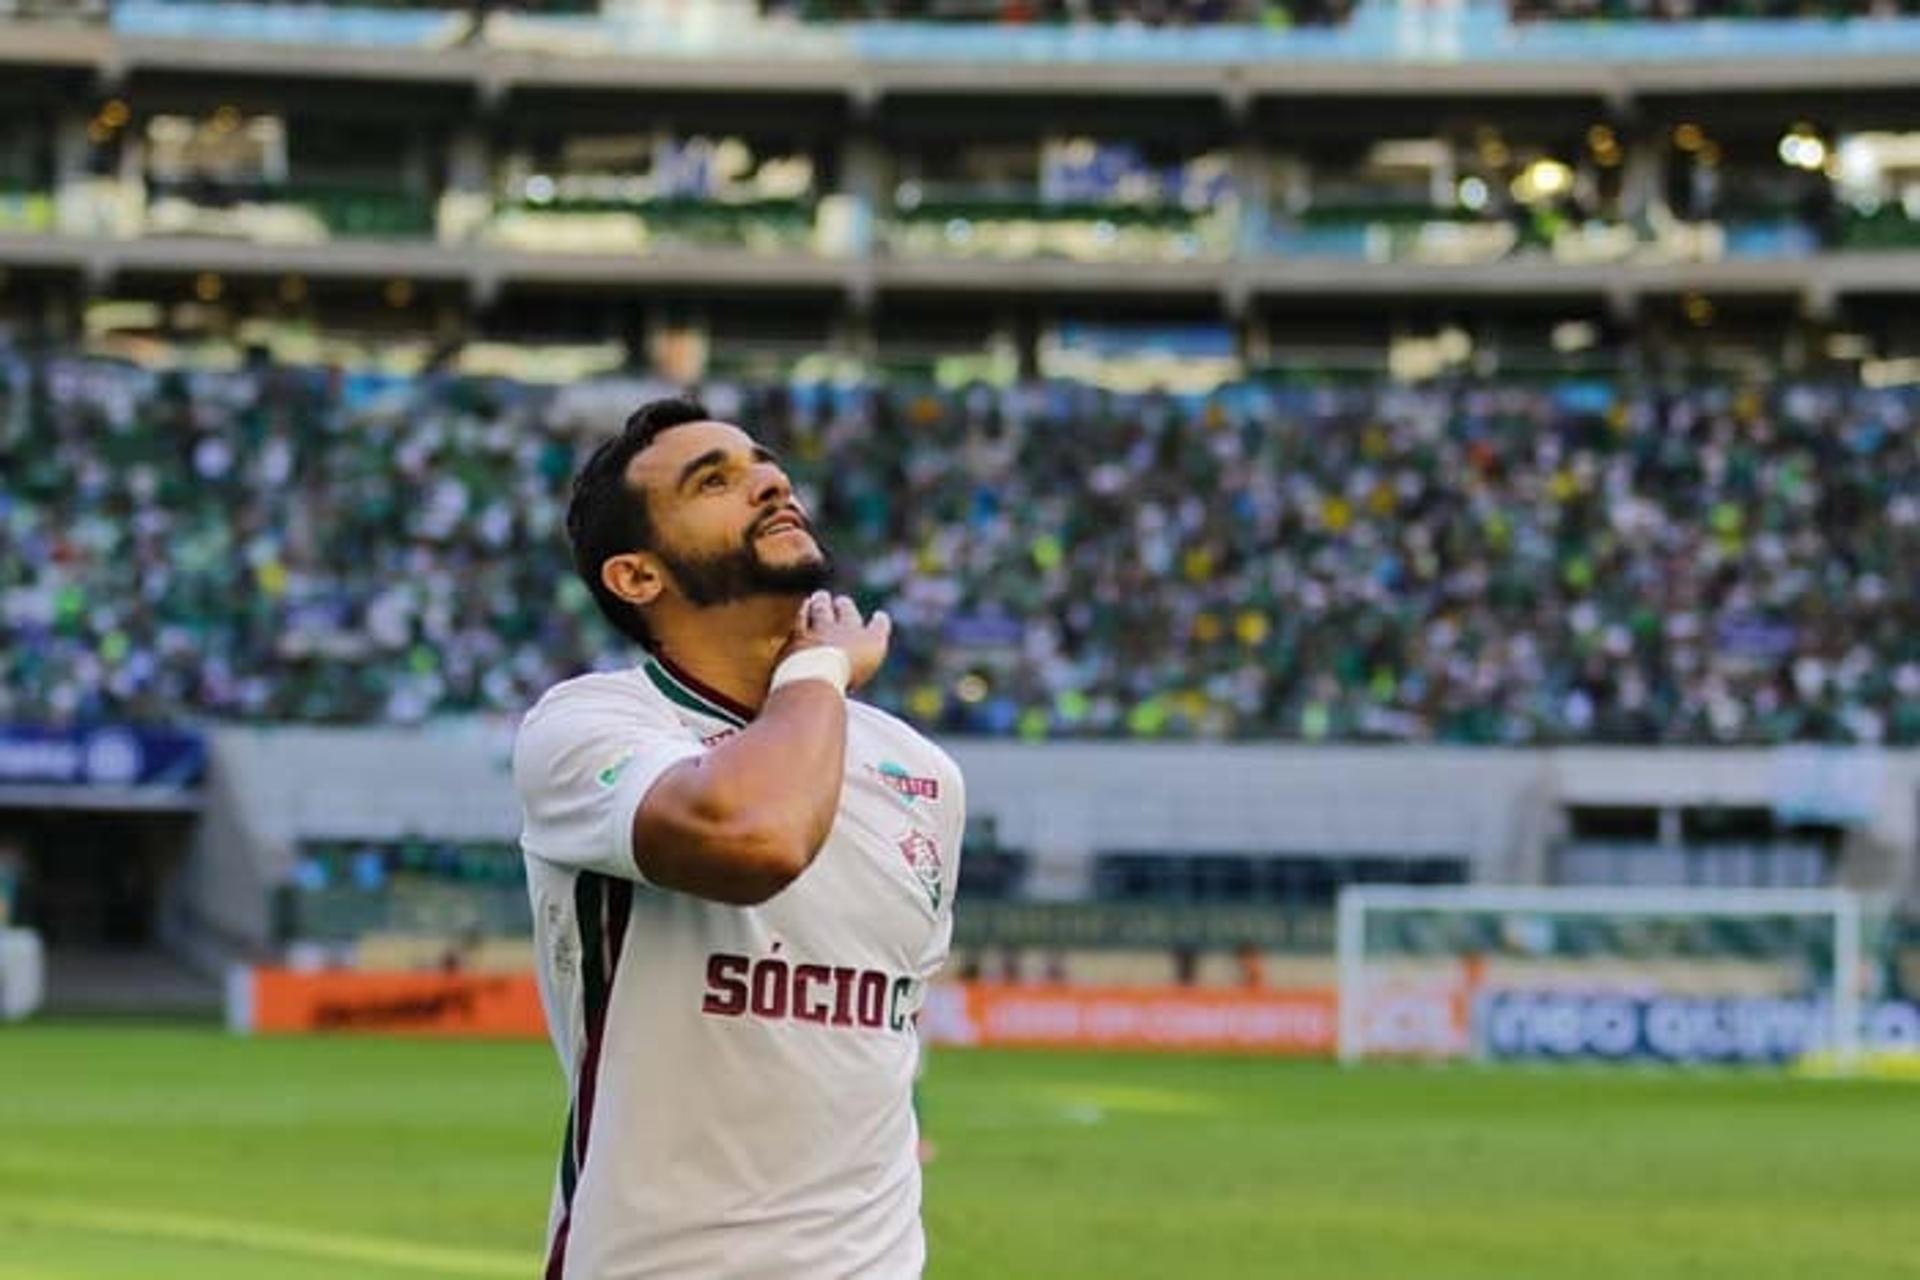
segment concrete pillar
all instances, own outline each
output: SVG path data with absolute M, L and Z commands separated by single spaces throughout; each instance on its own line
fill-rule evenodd
M 885 151 L 870 130 L 856 126 L 842 139 L 839 157 L 840 190 L 833 195 L 845 201 L 844 211 L 839 216 L 842 225 L 831 238 L 835 243 L 821 247 L 856 258 L 871 258 L 877 244 L 880 221 L 890 214 L 892 207 L 892 185 Z
M 1631 221 L 1643 222 L 1657 211 L 1662 216 L 1671 214 L 1660 179 L 1661 145 L 1659 138 L 1642 136 L 1626 139 L 1620 203 L 1623 216 Z
M 1238 198 L 1238 221 L 1235 238 L 1236 254 L 1241 257 L 1256 256 L 1264 251 L 1271 223 L 1276 165 L 1274 157 L 1253 138 L 1243 138 L 1234 145 L 1231 159 L 1234 188 Z
M 1683 817 L 1681 807 L 1669 805 L 1660 807 L 1658 815 L 1657 842 L 1664 849 L 1679 849 L 1683 847 Z
M 492 167 L 487 138 L 478 126 L 464 123 L 451 138 L 448 153 L 447 184 L 438 199 L 436 221 L 438 237 L 443 243 L 460 243 L 472 239 L 491 217 L 493 209 Z
M 86 177 L 92 145 L 87 136 L 89 118 L 84 111 L 69 108 L 57 118 L 52 131 L 54 176 L 56 188 L 71 180 Z

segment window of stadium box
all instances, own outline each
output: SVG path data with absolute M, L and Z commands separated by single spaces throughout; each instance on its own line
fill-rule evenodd
M 1873 249 L 1910 248 L 1920 243 L 1920 133 L 1881 129 L 1845 133 L 1831 140 L 1804 134 L 1794 140 L 1797 161 L 1803 165 L 1819 161 L 1823 169 L 1832 170 L 1840 204 L 1841 244 L 1848 248 Z M 1781 148 L 1785 152 L 1791 135 L 1782 135 Z
M 1271 194 L 1255 241 L 1277 254 L 1454 263 L 1491 261 L 1521 253 L 1546 253 L 1561 261 L 1612 261 L 1640 254 L 1689 259 L 1801 256 L 1830 246 L 1897 247 L 1920 241 L 1920 145 L 1912 135 L 1881 128 L 1836 133 L 1818 122 L 1789 116 L 1704 123 L 1680 103 L 1667 103 L 1658 121 L 1635 129 L 1586 115 L 1572 104 L 1527 124 L 1447 119 L 1432 133 L 1410 132 L 1391 110 L 1362 137 L 1318 136 L 1275 140 L 1263 185 Z M 1637 155 L 1651 155 L 1657 163 L 1651 184 L 1628 181 Z M 1902 108 L 1855 105 L 1855 115 L 1898 123 Z
M 494 937 L 524 937 L 531 929 L 523 859 L 513 843 L 440 840 L 413 837 L 387 840 L 303 840 L 290 879 L 277 896 L 277 937 L 283 941 L 346 941 L 371 933 L 405 936 L 448 937 L 471 933 Z
M 1093 897 L 1103 901 L 1147 903 L 1160 902 L 1243 902 L 1319 908 L 1332 906 L 1341 888 L 1350 884 L 1448 885 L 1466 883 L 1470 865 L 1465 857 L 1417 856 L 1322 856 L 1234 854 L 1186 854 L 1105 851 L 1094 856 Z
M 1566 833 L 1553 852 L 1553 883 L 1570 885 L 1651 888 L 1817 888 L 1829 886 L 1845 832 L 1829 824 L 1795 822 L 1761 808 L 1692 806 L 1668 809 L 1639 806 L 1575 805 L 1564 811 Z
M 1663 208 L 1681 223 L 1716 224 L 1724 240 L 1719 252 L 1729 256 L 1801 255 L 1837 241 L 1839 230 L 1834 184 L 1824 165 L 1831 146 L 1804 123 L 1775 126 L 1717 127 L 1683 120 L 1663 130 L 1660 147 Z
M 996 816 L 989 814 L 969 815 L 964 840 L 959 895 L 969 901 L 1010 900 L 1023 897 L 1032 867 L 1028 850 L 1010 847 L 1002 843 Z
M 1611 260 L 1632 253 L 1639 239 L 1624 204 L 1625 145 L 1613 126 L 1580 114 L 1558 124 L 1513 128 L 1465 120 L 1444 123 L 1438 131 L 1377 138 L 1300 138 L 1277 143 L 1266 184 L 1271 194 L 1264 240 L 1267 250 L 1284 254 L 1443 263 L 1488 262 L 1523 253 L 1549 253 L 1563 260 Z
M 52 230 L 54 223 L 51 141 L 33 120 L 15 117 L 0 120 L 0 232 L 43 232 Z
M 139 121 L 135 140 L 145 192 L 144 230 L 153 235 L 210 235 L 279 243 L 313 243 L 341 237 L 426 237 L 434 232 L 434 198 L 427 167 L 410 163 L 404 146 L 384 124 L 318 119 L 292 119 L 278 113 L 248 113 L 229 103 L 202 113 L 166 112 Z
M 1059 135 L 1033 140 L 902 146 L 894 153 L 896 181 L 886 232 L 886 246 L 897 255 L 1006 259 L 1061 258 L 1082 261 L 1174 261 L 1222 258 L 1232 251 L 1236 227 L 1230 163 L 1225 153 L 1185 143 L 1131 142 Z
M 1903 104 L 1862 102 L 1852 108 L 1853 115 L 1877 124 L 1837 131 L 1817 120 L 1784 116 L 1770 120 L 1718 123 L 1674 116 L 1653 130 L 1660 160 L 1659 208 L 1681 223 L 1712 224 L 1717 243 L 1697 246 L 1702 253 L 1739 257 L 1799 255 L 1835 247 L 1873 249 L 1910 247 L 1920 241 L 1920 135 L 1892 127 L 1911 115 Z
M 66 153 L 37 110 L 10 110 L 0 122 L 0 231 L 42 233 L 59 229 L 74 234 L 120 234 L 128 229 L 116 223 L 114 213 L 123 202 L 119 173 L 120 144 L 132 113 L 122 97 L 99 100 L 78 139 L 87 145 Z M 56 178 L 60 165 L 72 164 L 72 172 Z
M 774 137 L 707 136 L 659 128 L 588 134 L 520 133 L 507 142 L 496 164 L 492 212 L 482 234 L 490 242 L 548 250 L 639 252 L 665 247 L 736 247 L 774 251 L 803 251 L 813 246 L 827 157 L 799 141 Z

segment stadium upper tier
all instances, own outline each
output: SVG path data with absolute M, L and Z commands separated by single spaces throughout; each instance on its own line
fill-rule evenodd
M 1479 7 L 1360 11 L 1339 29 L 1073 27 L 952 29 L 911 24 L 767 25 L 747 12 L 736 29 L 495 14 L 478 43 L 416 34 L 390 47 L 357 43 L 339 23 L 462 24 L 465 13 L 133 2 L 114 9 L 112 30 L 11 22 L 0 41 L 0 267 L 87 291 L 140 275 L 332 278 L 461 291 L 484 307 L 515 288 L 614 287 L 836 295 L 862 309 L 888 293 L 1125 294 L 1208 302 L 1228 314 L 1298 295 L 1585 297 L 1624 314 L 1645 298 L 1731 294 L 1800 300 L 1817 315 L 1845 296 L 1920 289 L 1920 20 L 1706 24 L 1704 43 L 1655 25 L 1511 24 Z M 1496 23 L 1500 38 L 1436 54 L 1428 22 Z M 1347 42 L 1378 37 L 1377 59 Z
M 1019 28 L 1124 26 L 1160 30 L 1217 26 L 1278 28 L 1337 26 L 1351 18 L 1357 0 L 745 0 L 709 0 L 703 7 L 628 5 L 609 13 L 595 0 L 520 0 L 510 5 L 489 3 L 468 7 L 437 0 L 356 0 L 323 6 L 339 14 L 364 14 L 361 39 L 402 39 L 433 29 L 406 21 L 407 15 L 456 13 L 484 17 L 499 10 L 536 17 L 608 18 L 610 25 L 630 24 L 634 15 L 664 24 L 702 16 L 702 9 L 734 18 L 742 10 L 769 21 L 835 25 L 874 24 L 933 24 Z M 1515 21 L 1697 22 L 1702 21 L 1880 20 L 1920 13 L 1913 0 L 1510 0 L 1504 11 Z M 33 17 L 122 20 L 131 11 L 136 26 L 147 8 L 182 6 L 257 9 L 274 6 L 233 0 L 12 0 L 0 13 Z M 287 23 L 255 18 L 262 29 Z M 1358 0 L 1363 7 L 1387 8 L 1376 0 Z M 1489 11 L 1501 12 L 1499 4 L 1483 4 Z
M 1378 134 L 1287 132 L 1234 144 L 1196 111 L 1196 134 L 1167 136 L 1133 116 L 973 117 L 902 111 L 881 132 L 852 128 L 832 109 L 758 117 L 738 101 L 635 102 L 633 116 L 584 115 L 549 101 L 487 121 L 442 102 L 438 118 L 359 119 L 348 102 L 298 98 L 285 105 L 178 85 L 109 99 L 63 123 L 51 149 L 31 112 L 0 120 L 0 265 L 84 276 L 96 285 L 126 274 L 298 275 L 456 285 L 484 302 L 506 287 L 566 285 L 808 291 L 870 301 L 877 291 L 1115 292 L 1214 299 L 1230 313 L 1256 298 L 1315 292 L 1404 295 L 1514 294 L 1603 296 L 1617 304 L 1686 292 L 1803 296 L 1817 313 L 1841 295 L 1920 288 L 1920 141 L 1910 108 L 1883 105 L 1845 128 L 1819 128 L 1791 110 L 1703 125 L 1685 105 L 1630 125 L 1609 119 L 1599 104 L 1560 104 L 1550 121 L 1459 107 L 1437 122 L 1401 109 L 1382 116 Z
M 1298 391 L 1239 384 L 1202 399 L 1117 395 L 1063 382 L 953 391 L 909 387 L 713 386 L 710 403 L 778 447 L 861 599 L 893 611 L 899 640 L 872 698 L 945 732 L 1005 735 L 1512 741 L 1772 742 L 1804 738 L 1920 743 L 1920 395 L 1807 385 L 1663 392 L 1609 381 L 1533 386 L 1468 384 Z M 447 712 L 516 712 L 552 682 L 595 663 L 628 661 L 571 573 L 560 526 L 569 480 L 593 434 L 615 427 L 619 414 L 595 408 L 580 438 L 582 392 L 450 377 L 401 380 L 286 367 L 156 373 L 98 358 L 6 353 L 0 443 L 9 481 L 0 499 L 0 720 L 232 718 L 409 723 Z M 595 405 L 639 397 L 639 383 L 590 397 Z
M 1509 11 L 1517 21 L 1637 22 L 1770 21 L 1801 19 L 1832 21 L 1856 19 L 1873 20 L 1916 15 L 1920 9 L 1912 0 L 1512 0 Z
M 880 91 L 981 91 L 980 67 L 991 66 L 994 89 L 1060 87 L 1148 95 L 1183 92 L 1294 94 L 1332 89 L 1379 97 L 1442 86 L 1625 95 L 1643 89 L 1697 90 L 1704 69 L 1714 85 L 1749 88 L 1911 82 L 1901 62 L 1920 47 L 1914 0 L 1516 0 L 1514 9 L 1487 0 L 1431 5 L 1371 0 L 710 0 L 704 4 L 643 0 L 613 8 L 578 8 L 569 0 L 522 5 L 270 4 L 191 0 L 124 0 L 116 4 L 17 0 L 14 15 L 54 20 L 12 23 L 0 45 L 0 62 L 92 65 L 115 75 L 142 68 L 185 67 L 314 78 L 341 75 L 472 84 L 491 94 L 519 83 L 842 91 L 867 100 Z

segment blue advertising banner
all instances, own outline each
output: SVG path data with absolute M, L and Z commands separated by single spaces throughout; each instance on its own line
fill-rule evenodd
M 1831 1014 L 1828 1000 L 1808 997 L 1739 997 L 1641 996 L 1607 993 L 1499 991 L 1484 994 L 1476 1006 L 1475 1034 L 1486 1056 L 1496 1060 L 1565 1060 L 1646 1061 L 1692 1064 L 1780 1064 L 1828 1047 Z M 1868 1002 L 1863 1014 L 1862 1041 L 1870 1049 L 1920 1048 L 1920 1006 L 1907 1001 Z
M 0 726 L 0 786 L 192 789 L 201 784 L 208 756 L 204 736 L 189 731 L 107 726 L 61 729 L 26 726 Z

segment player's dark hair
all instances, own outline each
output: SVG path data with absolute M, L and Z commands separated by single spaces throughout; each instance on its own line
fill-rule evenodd
M 601 613 L 619 632 L 643 646 L 652 646 L 652 637 L 638 608 L 607 589 L 600 575 L 604 563 L 613 556 L 653 548 L 655 536 L 644 492 L 626 482 L 626 470 L 632 459 L 668 429 L 711 419 L 706 407 L 691 397 L 672 397 L 646 402 L 628 417 L 620 434 L 598 445 L 574 479 L 565 525 L 576 572 L 590 591 Z

